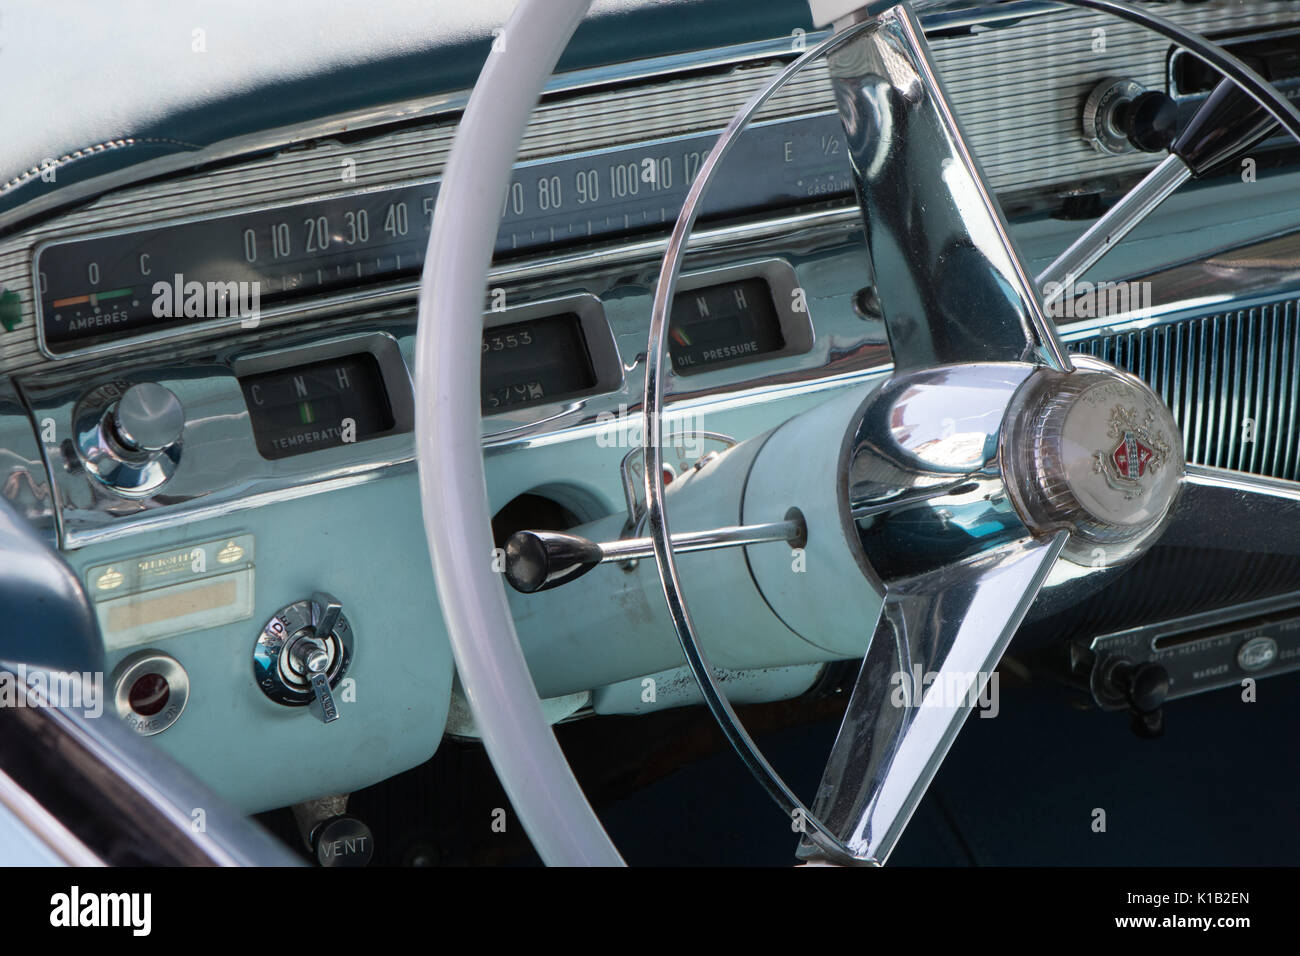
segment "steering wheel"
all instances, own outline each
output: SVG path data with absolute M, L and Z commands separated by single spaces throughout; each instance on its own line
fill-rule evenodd
M 1059 579 L 1066 588 L 1134 561 L 1159 537 L 1192 547 L 1223 546 L 1227 536 L 1253 551 L 1300 554 L 1300 489 L 1291 483 L 1186 465 L 1178 426 L 1160 398 L 1139 379 L 1099 361 L 1066 353 L 1044 308 L 1176 188 L 1279 123 L 1300 141 L 1300 112 L 1240 61 L 1170 22 L 1113 0 L 1061 0 L 1120 16 L 1160 31 L 1229 77 L 1176 142 L 1169 157 L 1037 278 L 1028 271 L 942 89 L 918 21 L 907 2 L 876 5 L 836 24 L 840 32 L 790 65 L 740 111 L 701 168 L 670 239 L 656 290 L 646 359 L 645 422 L 646 524 L 671 618 L 706 701 L 745 763 L 803 834 L 799 856 L 837 863 L 881 863 L 886 859 L 1001 655 L 1039 592 Z M 663 353 L 673 290 L 699 200 L 740 129 L 770 95 L 803 65 L 825 55 L 849 146 L 879 301 L 889 336 L 895 370 L 883 385 L 860 386 L 723 453 L 745 467 L 744 521 L 755 526 L 796 528 L 814 573 L 791 575 L 788 552 L 739 533 L 762 596 L 793 631 L 853 630 L 864 660 L 812 808 L 801 803 L 756 750 L 718 686 L 681 592 L 662 479 Z M 461 681 L 496 771 L 540 856 L 547 863 L 613 865 L 622 862 L 569 768 L 537 699 L 494 561 L 478 413 L 481 325 L 465 318 L 480 315 L 500 209 L 531 108 L 591 0 L 521 0 L 473 90 L 447 164 L 421 283 L 416 363 L 417 449 L 424 520 L 438 591 Z M 937 676 L 897 702 L 897 673 Z M 876 619 L 871 622 L 835 620 L 825 610 L 848 605 Z M 1236 115 L 1252 102 L 1260 107 L 1246 122 Z

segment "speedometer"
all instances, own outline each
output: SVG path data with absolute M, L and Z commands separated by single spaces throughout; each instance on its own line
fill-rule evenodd
M 219 321 L 249 325 L 301 298 L 334 294 L 366 284 L 414 276 L 421 269 L 440 182 L 427 180 L 303 202 L 45 244 L 38 249 L 34 265 L 42 343 L 48 354 L 66 354 L 145 334 L 160 337 L 200 322 Z M 667 227 L 673 220 L 715 137 L 698 134 L 520 164 L 504 199 L 496 250 L 498 257 Z M 852 191 L 838 119 L 827 113 L 757 125 L 744 134 L 704 212 L 715 217 Z

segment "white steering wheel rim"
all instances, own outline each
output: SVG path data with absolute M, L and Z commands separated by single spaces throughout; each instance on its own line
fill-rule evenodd
M 415 360 L 417 457 L 423 517 L 441 607 L 459 674 L 491 761 L 515 810 L 543 861 L 552 865 L 621 865 L 623 861 L 576 781 L 546 718 L 517 637 L 501 576 L 493 568 L 490 512 L 481 447 L 481 413 L 478 403 L 459 404 L 480 392 L 480 358 L 484 294 L 499 222 L 482 211 L 501 207 L 532 108 L 592 0 L 521 0 L 488 58 L 460 123 L 442 181 L 421 282 Z M 479 543 L 466 554 L 466 542 Z

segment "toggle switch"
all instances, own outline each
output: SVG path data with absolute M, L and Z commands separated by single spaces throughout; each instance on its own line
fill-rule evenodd
M 352 630 L 339 601 L 327 592 L 317 592 L 310 599 L 287 605 L 268 621 L 258 638 L 253 651 L 254 674 L 259 687 L 272 701 L 287 706 L 307 706 L 326 725 L 341 717 L 333 691 L 344 677 L 352 655 Z

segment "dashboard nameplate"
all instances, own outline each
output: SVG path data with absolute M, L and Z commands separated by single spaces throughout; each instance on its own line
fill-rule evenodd
M 196 630 L 209 628 L 249 618 L 253 613 L 255 539 L 251 533 L 232 536 L 94 565 L 85 574 L 86 586 L 96 612 L 107 651 L 111 651 Z

